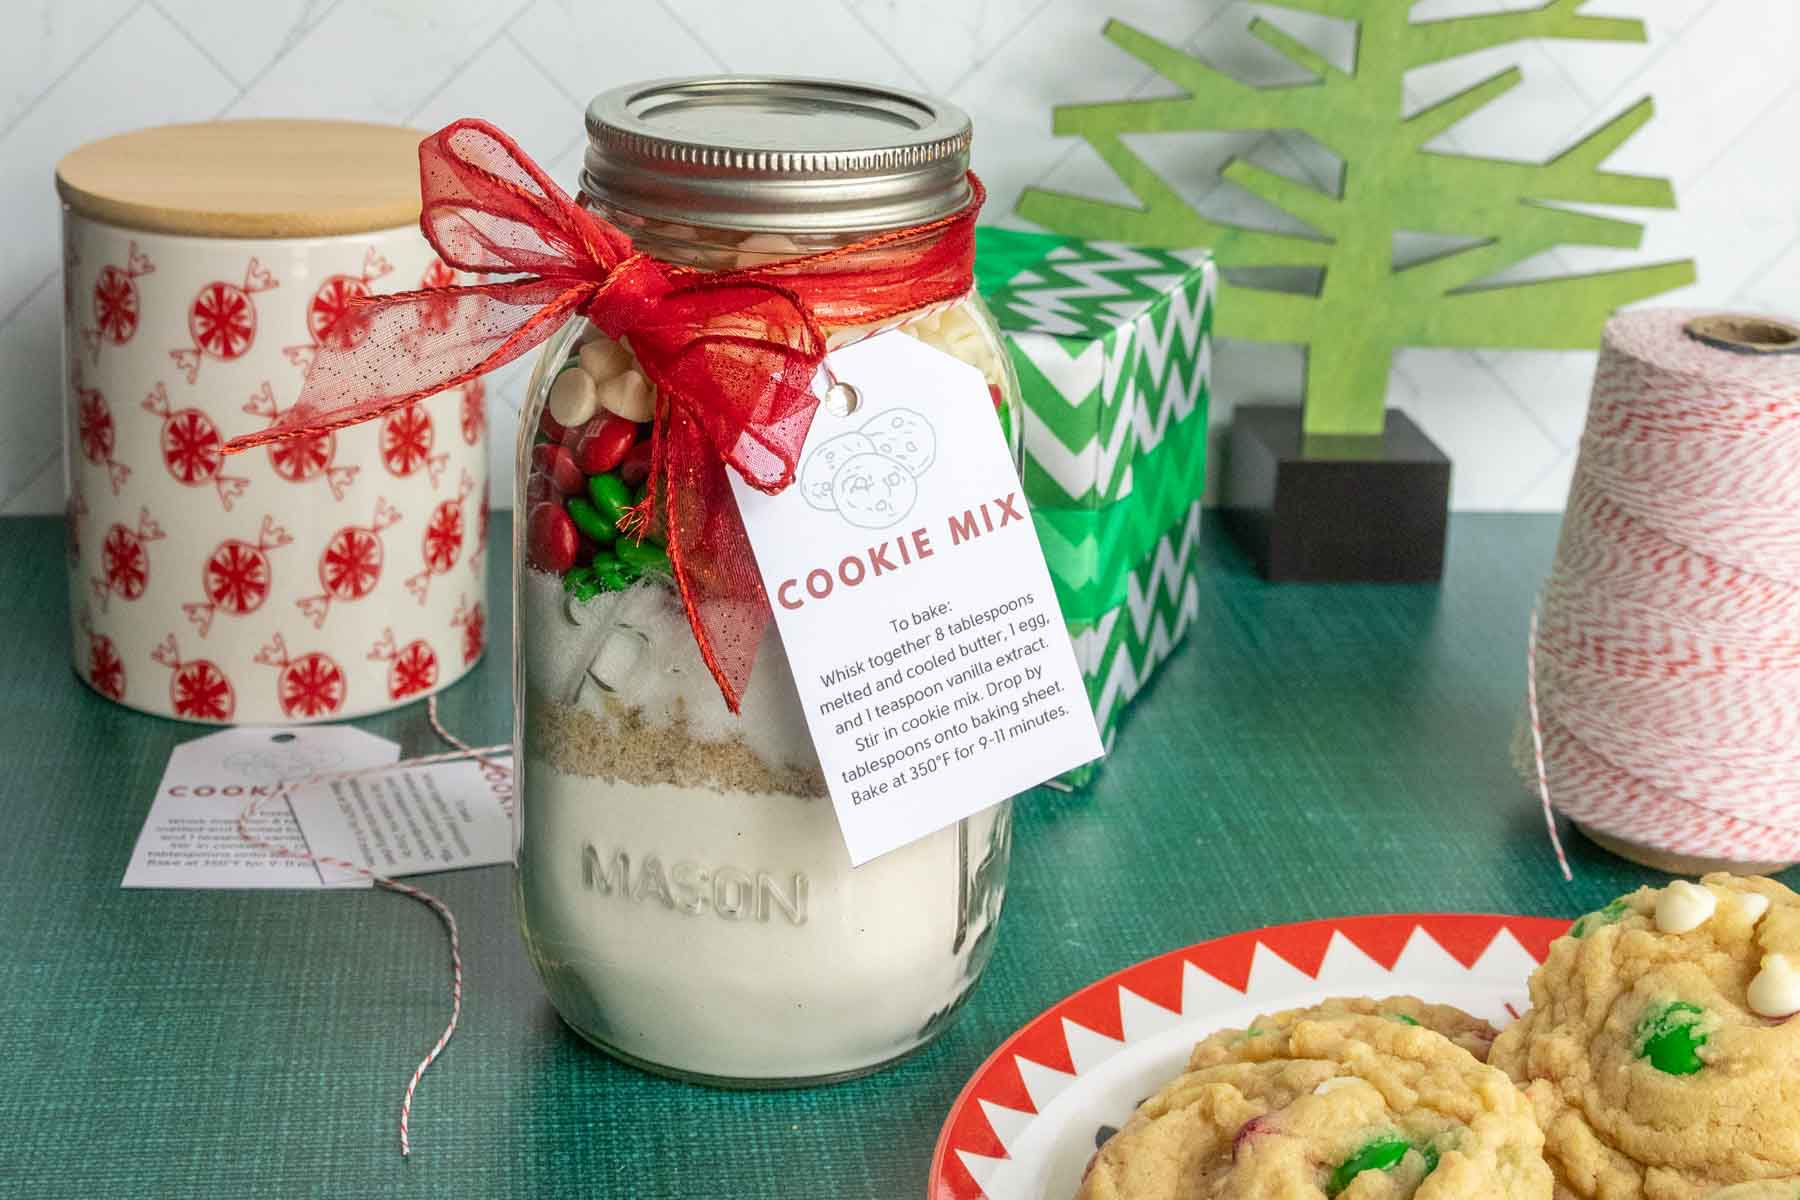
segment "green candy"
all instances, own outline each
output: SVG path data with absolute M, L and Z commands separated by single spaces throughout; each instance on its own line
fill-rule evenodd
M 601 589 L 600 583 L 591 567 L 578 567 L 566 574 L 563 580 L 563 585 L 566 592 L 578 601 L 585 602 L 593 599 Z
M 1328 1197 L 1334 1197 L 1347 1188 L 1358 1175 L 1368 1170 L 1388 1170 L 1398 1165 L 1413 1147 L 1404 1139 L 1391 1134 L 1370 1141 L 1334 1170 L 1327 1184 L 1326 1193 Z
M 1428 1141 L 1421 1146 L 1417 1147 L 1426 1164 L 1425 1174 L 1428 1176 L 1436 1170 L 1440 1161 L 1440 1155 L 1437 1147 Z
M 594 504 L 586 497 L 572 496 L 566 502 L 566 510 L 579 531 L 594 541 L 602 544 L 611 542 L 618 536 L 615 526 L 604 518 Z
M 618 539 L 615 550 L 620 561 L 640 572 L 652 571 L 669 572 L 670 562 L 664 549 L 649 542 L 640 542 L 628 537 Z
M 614 474 L 589 476 L 587 486 L 593 505 L 602 519 L 610 526 L 616 529 L 619 520 L 631 503 L 630 493 L 625 484 Z
M 1577 920 L 1569 932 L 1569 936 L 1580 939 L 1593 927 L 1617 923 L 1629 910 L 1629 905 L 1623 897 L 1610 902 L 1598 912 L 1586 914 Z
M 1382 1015 L 1387 1019 L 1394 1022 L 1409 1026 L 1419 1026 L 1420 1022 L 1413 1018 L 1403 1013 L 1386 1013 Z
M 1696 1028 L 1705 1012 L 1697 1005 L 1683 1001 L 1676 1001 L 1661 1008 L 1647 1011 L 1638 1028 L 1638 1036 L 1641 1041 L 1640 1057 L 1646 1058 L 1655 1069 L 1671 1075 L 1686 1075 L 1698 1072 L 1704 1064 L 1697 1051 L 1708 1041 L 1708 1035 Z

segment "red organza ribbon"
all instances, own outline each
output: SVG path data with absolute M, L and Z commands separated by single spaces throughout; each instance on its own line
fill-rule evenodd
M 651 496 L 632 519 L 640 531 L 661 502 L 671 563 L 694 635 L 730 709 L 737 711 L 770 610 L 726 474 L 728 466 L 756 489 L 773 494 L 789 486 L 818 402 L 811 386 L 825 355 L 827 330 L 878 324 L 913 310 L 957 299 L 972 287 L 974 221 L 984 192 L 971 172 L 972 202 L 951 216 L 814 255 L 731 272 L 710 272 L 662 262 L 635 251 L 627 235 L 573 201 L 502 132 L 481 120 L 460 120 L 421 142 L 422 232 L 447 265 L 469 273 L 527 275 L 510 281 L 403 293 L 357 301 L 342 319 L 356 325 L 318 352 L 298 402 L 267 429 L 228 442 L 227 453 L 361 423 L 493 370 L 541 343 L 575 314 L 583 314 L 611 339 L 625 338 L 659 397 L 653 429 Z

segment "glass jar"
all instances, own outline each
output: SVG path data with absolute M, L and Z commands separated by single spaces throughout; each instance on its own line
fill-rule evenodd
M 530 957 L 563 1019 L 590 1042 L 638 1066 L 692 1080 L 747 1088 L 825 1081 L 866 1073 L 927 1042 L 946 1026 L 985 968 L 1003 898 L 1010 844 L 1010 800 L 852 870 L 781 642 L 769 624 L 737 716 L 730 713 L 701 657 L 655 535 L 638 544 L 613 529 L 622 507 L 643 496 L 654 395 L 629 352 L 578 318 L 550 340 L 530 384 L 519 437 L 516 567 L 520 921 Z M 583 200 L 657 258 L 714 270 L 762 264 L 942 217 L 967 203 L 968 118 L 948 104 L 902 93 L 803 80 L 711 79 L 667 82 L 603 94 L 590 108 Z M 1017 460 L 1017 386 L 992 319 L 975 295 L 908 321 L 903 331 L 982 369 Z M 859 332 L 831 330 L 836 345 Z

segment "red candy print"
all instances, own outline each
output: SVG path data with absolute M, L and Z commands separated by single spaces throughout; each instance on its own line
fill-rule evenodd
M 573 459 L 579 470 L 588 475 L 608 473 L 618 467 L 637 441 L 637 425 L 631 421 L 613 414 L 591 420 L 578 435 L 573 453 Z
M 171 633 L 150 653 L 151 660 L 174 671 L 170 685 L 170 699 L 173 710 L 177 716 L 198 720 L 225 722 L 230 720 L 235 710 L 235 692 L 228 679 L 215 663 L 204 659 L 183 661 L 180 657 L 175 636 Z
M 206 599 L 202 602 L 182 604 L 183 611 L 203 638 L 208 634 L 215 611 L 240 616 L 256 611 L 266 601 L 270 590 L 272 573 L 267 551 L 291 544 L 292 539 L 285 529 L 275 524 L 273 517 L 265 515 L 256 542 L 252 543 L 234 537 L 220 542 L 202 565 L 202 587 Z
M 97 389 L 84 386 L 81 368 L 77 362 L 72 371 L 72 387 L 77 400 L 76 435 L 83 457 L 92 465 L 105 467 L 112 493 L 116 496 L 131 473 L 131 469 L 113 458 L 117 437 L 115 424 L 109 407 L 102 393 Z
M 371 523 L 364 525 L 347 525 L 336 531 L 326 544 L 318 563 L 318 576 L 324 590 L 321 594 L 303 597 L 295 602 L 316 629 L 322 627 L 333 601 L 354 601 L 368 596 L 378 584 L 384 561 L 384 549 L 380 534 L 400 521 L 402 515 L 384 498 L 378 498 Z
M 160 443 L 164 464 L 171 477 L 187 487 L 213 486 L 225 511 L 231 511 L 233 504 L 249 486 L 249 479 L 223 474 L 222 438 L 214 422 L 199 408 L 172 409 L 165 386 L 159 381 L 140 405 L 163 420 Z
M 458 606 L 451 623 L 463 630 L 462 650 L 464 666 L 473 663 L 483 652 L 485 641 L 485 618 L 482 606 L 478 603 L 470 604 L 465 596 L 459 598 Z
M 421 320 L 425 329 L 436 331 L 447 329 L 451 322 L 457 301 L 452 297 L 446 297 L 441 300 L 435 300 L 421 310 Z M 456 272 L 435 256 L 422 276 L 419 286 L 420 290 L 437 290 L 454 286 L 457 281 Z
M 361 271 L 358 275 L 338 274 L 327 277 L 320 285 L 309 302 L 307 312 L 308 343 L 283 347 L 283 354 L 302 371 L 309 370 L 319 348 L 346 350 L 354 348 L 368 335 L 368 320 L 352 308 L 353 301 L 371 295 L 371 282 L 391 272 L 392 266 L 371 246 L 366 250 Z
M 470 570 L 479 577 L 482 569 L 481 565 L 485 554 L 490 516 L 489 487 L 488 480 L 484 478 L 480 502 L 477 511 L 477 519 L 474 543 L 469 556 Z
M 586 480 L 569 449 L 560 445 L 538 444 L 533 449 L 531 458 L 534 471 L 548 477 L 558 492 L 563 495 L 577 494 L 585 490 Z
M 96 362 L 103 345 L 121 346 L 129 342 L 140 324 L 140 298 L 135 279 L 154 272 L 154 266 L 133 241 L 129 243 L 126 266 L 121 267 L 108 264 L 101 268 L 93 288 L 92 313 L 95 325 L 82 331 L 82 340 Z
M 110 526 L 101 546 L 101 561 L 103 577 L 91 579 L 91 585 L 102 612 L 106 611 L 111 595 L 116 594 L 127 600 L 136 600 L 142 596 L 148 585 L 150 564 L 146 543 L 163 539 L 164 534 L 146 509 L 141 509 L 136 530 L 117 523 Z
M 406 586 L 422 605 L 427 601 L 431 578 L 448 573 L 460 558 L 465 538 L 465 527 L 462 505 L 473 489 L 473 480 L 465 470 L 460 477 L 457 498 L 440 503 L 434 508 L 422 536 L 423 570 L 407 579 Z
M 267 447 L 270 465 L 280 478 L 291 483 L 305 483 L 317 479 L 325 480 L 334 499 L 342 500 L 348 487 L 361 469 L 355 466 L 343 467 L 333 466 L 336 444 L 333 432 L 299 434 L 273 442 Z M 281 414 L 269 383 L 265 380 L 259 389 L 243 407 L 243 411 L 273 421 Z
M 435 435 L 434 424 L 430 415 L 421 404 L 415 402 L 393 411 L 382 419 L 380 430 L 380 451 L 384 466 L 391 475 L 403 478 L 413 474 L 422 466 L 427 468 L 434 491 L 448 461 L 448 454 L 431 455 Z
M 227 361 L 239 358 L 253 345 L 257 328 L 257 313 L 252 296 L 274 288 L 279 284 L 257 258 L 250 258 L 241 286 L 220 280 L 204 285 L 191 304 L 188 320 L 192 348 L 171 350 L 170 356 L 191 385 L 195 383 L 204 358 Z
M 578 551 L 578 533 L 573 521 L 557 502 L 545 501 L 533 506 L 527 515 L 527 550 L 530 564 L 541 571 L 561 574 L 573 567 Z
M 123 661 L 111 639 L 92 630 L 88 615 L 84 612 L 79 619 L 80 628 L 88 636 L 89 648 L 86 679 L 98 693 L 116 701 L 124 699 L 126 679 Z
M 325 654 L 314 651 L 291 657 L 283 637 L 278 634 L 255 657 L 256 663 L 278 668 L 277 698 L 285 716 L 297 719 L 309 719 L 331 715 L 342 709 L 347 693 L 347 679 L 337 663 Z
M 383 638 L 375 644 L 368 656 L 371 661 L 389 661 L 387 681 L 390 700 L 399 700 L 420 694 L 435 686 L 439 672 L 437 654 L 425 639 L 417 639 L 399 647 L 391 627 L 384 630 Z
M 461 390 L 459 421 L 461 434 L 465 443 L 472 446 L 477 444 L 486 428 L 485 403 L 485 387 L 481 379 L 475 379 L 464 385 Z

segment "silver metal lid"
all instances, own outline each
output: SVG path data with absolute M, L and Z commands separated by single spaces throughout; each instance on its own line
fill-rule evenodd
M 593 99 L 585 115 L 589 141 L 581 177 L 582 191 L 606 205 L 649 219 L 730 229 L 802 234 L 854 233 L 922 223 L 954 212 L 971 198 L 966 179 L 972 126 L 966 113 L 950 103 L 919 94 L 836 80 L 750 76 L 715 76 L 655 80 L 606 91 Z

